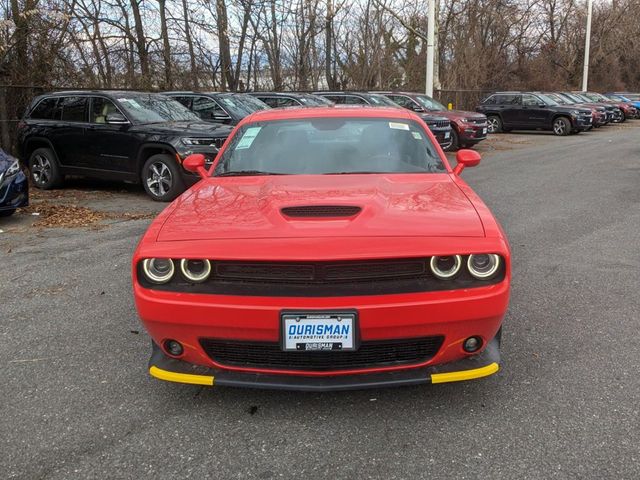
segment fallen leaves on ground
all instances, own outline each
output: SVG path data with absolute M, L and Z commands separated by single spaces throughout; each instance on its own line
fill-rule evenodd
M 98 211 L 87 207 L 74 205 L 60 204 L 54 204 L 45 201 L 34 204 L 20 211 L 27 214 L 38 214 L 39 218 L 35 225 L 39 227 L 58 228 L 71 228 L 88 227 L 93 226 L 104 220 L 115 220 L 119 219 L 130 220 L 136 220 L 152 218 L 156 215 L 149 213 L 113 212 Z

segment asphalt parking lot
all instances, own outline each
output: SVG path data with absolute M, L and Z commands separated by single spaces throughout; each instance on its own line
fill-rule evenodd
M 557 137 L 546 133 L 498 135 L 479 146 L 484 162 L 462 174 L 493 211 L 510 238 L 514 259 L 512 297 L 503 337 L 502 370 L 491 378 L 463 383 L 325 394 L 198 387 L 159 382 L 145 372 L 151 344 L 136 317 L 130 283 L 130 258 L 151 217 L 164 206 L 148 200 L 139 187 L 75 180 L 66 189 L 50 193 L 34 192 L 32 208 L 0 222 L 0 332 L 1 336 L 0 469 L 4 478 L 47 479 L 96 478 L 335 478 L 636 479 L 640 471 L 640 342 L 637 337 L 640 323 L 640 121 L 567 137 Z M 68 207 L 68 215 L 50 219 L 51 205 Z

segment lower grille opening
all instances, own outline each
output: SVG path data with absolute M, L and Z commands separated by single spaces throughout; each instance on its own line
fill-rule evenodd
M 209 357 L 219 364 L 237 367 L 296 370 L 305 371 L 326 371 L 419 364 L 429 360 L 438 352 L 444 340 L 442 335 L 429 337 L 362 342 L 357 351 L 332 351 L 324 352 L 282 351 L 278 343 L 234 341 L 207 338 L 200 340 L 200 344 Z

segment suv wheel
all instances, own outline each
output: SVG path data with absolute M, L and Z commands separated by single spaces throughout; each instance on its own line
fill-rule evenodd
M 38 188 L 43 189 L 52 189 L 61 184 L 64 178 L 61 173 L 54 154 L 52 150 L 48 148 L 38 148 L 32 152 L 28 162 L 30 175 L 34 185 Z
M 568 119 L 564 117 L 559 117 L 554 120 L 553 125 L 553 131 L 555 135 L 560 136 L 564 136 L 568 135 L 571 131 L 571 127 L 570 123 Z
M 180 174 L 179 168 L 175 159 L 171 155 L 165 154 L 158 154 L 150 157 L 145 163 L 142 170 L 142 182 L 145 190 L 150 197 L 156 201 L 172 201 L 185 190 L 185 186 Z
M 487 120 L 488 126 L 487 124 L 488 132 L 491 133 L 499 133 L 503 131 L 503 125 L 501 120 L 500 117 L 499 117 L 495 115 L 490 115 L 492 116 L 488 116 Z

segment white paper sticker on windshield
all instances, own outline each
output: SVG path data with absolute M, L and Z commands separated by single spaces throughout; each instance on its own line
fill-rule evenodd
M 389 122 L 389 127 L 392 129 L 404 130 L 409 131 L 409 125 L 404 123 L 393 122 Z
M 413 131 L 412 134 L 415 139 L 419 140 L 423 139 L 422 138 L 419 132 Z
M 235 148 L 238 149 L 245 149 L 250 148 L 253 142 L 260 131 L 262 127 L 249 127 L 244 133 L 242 137 L 238 143 Z

